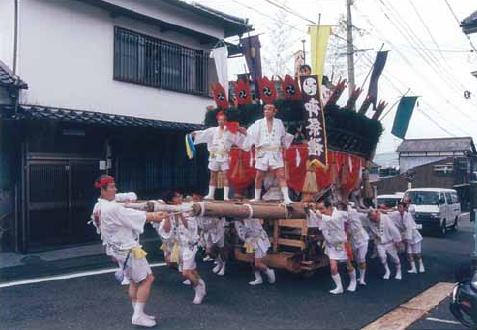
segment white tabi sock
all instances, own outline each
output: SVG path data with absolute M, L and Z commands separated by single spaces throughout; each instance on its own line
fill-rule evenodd
M 395 279 L 397 280 L 401 280 L 402 278 L 401 264 L 396 264 L 396 272 Z
M 259 270 L 255 270 L 254 272 L 255 278 L 255 280 L 248 283 L 251 285 L 258 285 L 263 283 L 263 280 Z
M 267 276 L 268 280 L 268 281 L 270 284 L 274 284 L 276 281 L 275 271 L 273 269 L 269 268 L 267 268 L 265 272 Z
M 229 200 L 229 186 L 224 186 L 224 200 L 227 200 L 225 201 Z
M 354 270 L 348 273 L 350 278 L 350 282 L 348 287 L 347 290 L 348 291 L 352 292 L 356 291 L 357 282 L 356 281 L 356 270 L 352 269 Z
M 152 315 L 146 314 L 143 310 L 142 314 L 148 318 L 154 320 L 156 319 L 156 317 Z M 136 301 L 132 300 L 131 302 L 133 309 L 133 313 L 135 310 Z
M 226 264 L 223 260 L 222 265 L 222 266 L 221 270 L 216 274 L 219 276 L 224 276 L 225 274 L 225 266 Z
M 420 273 L 424 273 L 425 271 L 425 269 L 424 264 L 422 259 L 423 258 L 419 259 L 419 271 Z
M 255 189 L 255 196 L 254 201 L 258 201 L 261 200 L 261 189 Z
M 359 269 L 360 276 L 359 280 L 359 284 L 362 285 L 366 285 L 365 279 L 366 269 L 366 268 L 364 269 Z
M 290 198 L 289 197 L 288 187 L 281 187 L 281 192 L 282 192 L 285 204 L 291 204 L 292 202 Z
M 136 319 L 142 315 L 143 315 L 144 311 L 144 309 L 145 303 L 137 302 L 134 305 L 134 310 L 133 319 Z
M 205 199 L 214 199 L 215 191 L 216 187 L 211 185 L 209 185 L 209 190 L 208 195 L 203 198 Z
M 417 273 L 417 271 L 416 266 L 414 261 L 412 261 L 410 262 L 411 268 L 412 269 L 408 270 L 408 273 Z
M 328 291 L 332 294 L 342 294 L 343 292 L 343 288 L 340 274 L 338 273 L 334 275 L 332 275 L 332 278 L 336 286 L 336 288 L 332 290 Z
M 220 258 L 220 257 L 216 259 L 217 262 L 215 267 L 214 267 L 212 271 L 217 274 L 221 269 L 222 267 L 222 262 Z
M 390 270 L 388 265 L 387 262 L 383 264 L 383 265 L 385 269 L 385 273 L 383 277 L 383 279 L 388 280 L 390 277 Z

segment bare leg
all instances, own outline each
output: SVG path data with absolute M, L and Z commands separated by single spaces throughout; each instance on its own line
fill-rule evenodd
M 350 278 L 350 282 L 348 287 L 347 290 L 351 292 L 357 291 L 356 290 L 357 283 L 356 280 L 356 271 L 351 261 L 348 261 L 347 264 L 348 273 Z
M 146 279 L 140 282 L 137 286 L 137 293 L 136 295 L 138 304 L 139 303 L 146 303 L 149 298 L 152 284 L 154 281 L 154 276 L 150 273 L 146 278 Z
M 279 168 L 275 170 L 274 169 L 274 174 L 277 178 L 279 181 L 279 185 L 280 185 L 284 200 L 284 201 L 286 204 L 290 204 L 292 202 L 289 197 L 288 188 L 286 180 L 285 172 L 284 168 Z
M 331 259 L 330 262 L 330 270 L 332 278 L 336 285 L 335 289 L 331 290 L 330 293 L 333 294 L 339 294 L 343 293 L 343 288 L 341 278 L 338 269 L 338 262 L 335 260 Z
M 214 171 L 210 171 L 209 190 L 208 194 L 203 198 L 208 199 L 214 199 L 214 196 L 217 183 L 218 172 Z
M 229 200 L 229 182 L 227 177 L 228 171 L 229 170 L 225 170 L 224 173 L 223 184 L 224 182 L 224 200 Z
M 135 303 L 133 303 L 134 312 L 132 318 L 132 324 L 137 325 L 149 327 L 156 325 L 155 318 L 144 313 L 144 307 L 149 298 L 150 294 L 151 287 L 154 280 L 154 276 L 150 273 L 143 281 L 132 286 L 131 285 L 130 295 L 134 295 L 134 286 L 136 287 L 136 296 L 137 298 Z
M 255 184 L 255 192 L 254 201 L 259 201 L 261 198 L 261 189 L 263 184 L 263 180 L 266 173 L 266 172 L 259 170 L 256 171 Z

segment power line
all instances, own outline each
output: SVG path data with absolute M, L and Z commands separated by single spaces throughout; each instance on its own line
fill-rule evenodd
M 416 94 L 410 87 L 405 93 L 402 93 L 399 87 L 395 85 L 391 79 L 398 81 L 402 85 L 406 85 L 395 76 L 390 74 L 383 73 L 382 75 L 386 83 L 387 83 L 394 89 L 398 92 L 399 96 L 398 100 L 409 92 Z M 434 119 L 427 114 L 424 115 L 439 128 L 445 132 L 453 136 L 457 136 L 455 134 L 451 133 Z M 435 110 L 431 105 L 430 106 L 424 98 L 421 98 L 420 103 L 427 105 L 429 111 L 436 113 L 434 114 L 442 115 L 440 111 Z M 449 121 L 446 121 L 457 129 L 461 131 L 468 135 L 472 135 L 468 131 L 464 130 L 459 126 Z M 392 110 L 395 104 L 393 104 L 385 114 L 381 118 L 381 120 L 385 118 Z M 364 57 L 368 63 L 373 63 L 368 57 Z M 421 112 L 424 109 L 420 108 Z
M 314 25 L 316 24 L 316 22 L 309 19 L 296 12 L 289 8 L 284 5 L 277 3 L 271 0 L 264 0 L 268 3 L 291 14 L 305 21 Z
M 428 26 L 425 22 L 417 9 L 414 4 L 412 0 L 408 0 L 409 3 L 412 7 L 416 15 L 419 19 L 422 25 L 423 25 L 430 37 L 440 54 L 442 59 L 444 60 L 444 58 L 441 51 L 439 46 L 436 40 L 433 35 Z
M 358 12 L 367 22 L 371 26 L 372 26 L 374 31 L 379 34 L 380 38 L 390 44 L 399 56 L 406 62 L 408 66 L 413 68 L 427 83 L 432 85 L 436 90 L 440 90 L 440 86 L 435 85 L 434 81 L 429 79 L 424 75 L 420 72 L 420 68 L 415 66 L 407 57 L 407 56 L 402 53 L 400 49 L 389 40 L 381 34 L 379 28 L 370 21 L 368 17 L 362 14 L 359 9 L 355 5 L 355 7 Z M 401 27 L 400 29 L 391 19 L 383 9 L 381 10 L 385 16 L 406 39 L 410 39 L 404 34 Z M 436 93 L 438 97 L 442 98 L 444 100 L 448 103 L 452 102 L 446 97 L 444 93 Z M 461 110 L 457 108 L 457 111 L 461 113 L 467 117 L 470 115 L 465 113 Z M 435 68 L 426 60 L 426 64 L 430 65 L 434 72 Z M 437 72 L 436 73 L 440 79 L 443 79 L 442 75 Z M 443 82 L 447 84 L 447 81 L 443 80 Z
M 452 15 L 456 21 L 460 28 L 460 23 L 461 23 L 453 9 L 449 3 L 448 0 L 444 0 L 444 1 L 446 4 Z M 472 41 L 468 35 L 466 33 L 465 35 L 474 51 L 475 52 L 477 52 L 477 50 L 475 46 L 473 45 Z
M 430 65 L 435 73 L 442 79 L 442 73 L 446 75 L 448 80 L 454 82 L 455 86 L 451 83 L 451 87 L 459 94 L 466 90 L 465 86 L 463 86 L 459 79 L 455 77 L 452 70 L 445 60 L 441 66 L 439 59 L 432 53 L 426 49 L 425 45 L 419 37 L 409 25 L 401 16 L 402 16 L 392 4 L 393 3 L 389 3 L 389 6 L 386 7 L 395 14 L 396 21 L 403 27 L 408 36 L 410 36 L 409 43 L 415 46 L 416 44 L 421 47 L 418 51 L 419 46 L 414 49 L 419 53 L 424 55 L 425 57 L 424 59 L 428 65 Z M 435 67 L 440 67 L 444 71 L 442 72 L 437 71 L 425 58 L 427 58 L 437 66 Z M 459 85 L 463 89 L 459 90 L 455 85 Z M 384 2 L 381 0 L 379 1 L 385 6 Z M 435 40 L 431 34 L 430 34 L 432 39 Z M 441 51 L 440 53 L 441 57 L 443 57 Z M 425 25 L 426 30 L 428 25 Z M 420 14 L 418 18 L 421 18 Z M 439 47 L 436 42 L 436 46 Z
M 433 64 L 439 67 L 441 66 L 439 63 L 437 58 L 431 53 L 426 51 L 422 51 L 415 48 L 416 42 L 422 47 L 425 48 L 425 46 L 421 40 L 401 17 L 399 13 L 391 4 L 387 5 L 383 0 L 378 0 L 384 8 L 390 11 L 391 14 L 394 15 L 395 20 L 391 20 L 391 19 L 388 15 L 384 15 L 398 31 L 402 36 L 408 39 L 409 43 L 416 51 L 422 58 L 431 69 L 435 72 L 438 77 L 442 79 L 442 72 L 439 72 Z M 452 78 L 448 79 L 452 81 Z M 453 84 L 451 87 L 455 87 Z M 458 89 L 457 92 L 461 92 Z M 381 9 L 383 12 L 385 10 Z

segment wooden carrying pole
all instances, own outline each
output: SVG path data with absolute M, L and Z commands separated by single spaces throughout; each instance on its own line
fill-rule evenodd
M 282 204 L 274 203 L 262 203 L 230 202 L 220 202 L 206 201 L 208 202 L 194 203 L 192 207 L 192 213 L 196 216 L 224 217 L 239 218 L 252 218 L 269 219 L 273 220 L 290 218 L 297 219 L 302 219 L 306 217 L 304 207 L 302 203 L 296 203 L 286 206 Z
M 194 216 L 222 217 L 237 218 L 241 219 L 248 218 L 255 218 L 276 220 L 281 219 L 302 219 L 306 217 L 303 203 L 294 203 L 287 206 L 277 203 L 253 203 L 230 201 L 226 202 L 220 201 L 208 201 L 196 203 L 185 203 L 181 205 L 169 205 L 154 201 L 144 202 L 124 203 L 125 207 L 146 211 L 179 212 L 189 212 Z

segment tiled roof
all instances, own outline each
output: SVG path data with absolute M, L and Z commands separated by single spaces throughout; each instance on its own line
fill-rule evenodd
M 397 152 L 460 152 L 469 150 L 475 153 L 476 151 L 475 146 L 471 137 L 459 137 L 457 138 L 440 138 L 418 139 L 414 139 L 404 140 L 398 148 Z
M 59 108 L 31 105 L 19 105 L 17 113 L 10 115 L 8 119 L 15 120 L 46 120 L 94 125 L 118 127 L 132 127 L 155 128 L 166 130 L 179 131 L 189 131 L 203 129 L 205 126 L 197 124 L 173 122 L 141 118 L 129 116 L 110 114 L 88 111 Z
M 26 89 L 28 88 L 27 84 L 23 81 L 17 76 L 13 74 L 13 73 L 7 65 L 1 61 L 0 62 L 0 85 L 2 86 L 13 87 L 21 89 Z
M 184 10 L 207 19 L 211 24 L 222 26 L 224 30 L 224 37 L 240 35 L 253 30 L 253 26 L 248 23 L 248 20 L 229 15 L 217 10 L 210 8 L 206 6 L 194 3 L 190 3 L 180 0 L 149 0 L 160 4 L 161 2 L 165 4 L 179 9 Z M 217 41 L 217 37 L 212 36 L 198 31 L 192 28 L 187 24 L 178 25 L 159 19 L 153 17 L 147 13 L 143 13 L 110 0 L 78 0 L 94 5 L 99 6 L 110 11 L 114 14 L 127 15 L 138 19 L 145 20 L 151 23 L 156 24 L 165 29 L 188 34 L 195 36 L 204 42 L 210 42 Z

